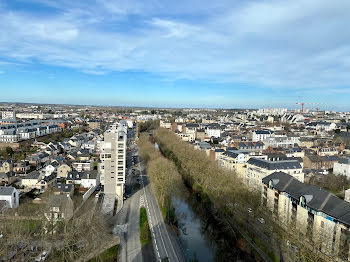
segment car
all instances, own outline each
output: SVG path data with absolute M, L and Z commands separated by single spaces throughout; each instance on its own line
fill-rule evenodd
M 97 199 L 99 197 L 100 193 L 96 193 L 95 196 Z
M 44 250 L 39 256 L 40 257 L 37 257 L 34 261 L 34 262 L 45 261 L 49 255 L 50 253 L 50 251 L 48 251 Z
M 252 212 L 252 209 L 250 208 L 249 207 L 247 211 L 250 213 Z
M 265 222 L 263 218 L 258 218 L 258 221 L 262 224 L 266 223 Z

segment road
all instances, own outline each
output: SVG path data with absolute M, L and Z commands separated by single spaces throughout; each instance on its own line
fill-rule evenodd
M 165 258 L 168 258 L 168 261 L 175 262 L 184 262 L 186 261 L 185 257 L 173 231 L 165 224 L 162 215 L 155 197 L 152 191 L 147 178 L 146 173 L 142 166 L 140 162 L 138 163 L 141 176 L 142 196 L 147 212 L 148 219 L 152 235 L 153 245 L 157 260 L 160 261 Z
M 173 231 L 164 222 L 156 199 L 151 189 L 145 172 L 137 156 L 134 160 L 133 155 L 138 155 L 138 149 L 136 145 L 129 143 L 130 150 L 127 154 L 128 171 L 126 178 L 126 187 L 132 189 L 129 198 L 125 201 L 122 209 L 117 215 L 110 220 L 114 226 L 114 234 L 119 235 L 121 239 L 120 251 L 118 260 L 124 262 L 143 262 L 142 252 L 140 240 L 139 216 L 140 212 L 140 204 L 146 207 L 149 222 L 152 235 L 152 242 L 157 262 L 162 260 L 160 259 L 168 258 L 168 261 L 175 262 L 186 262 L 185 257 Z M 150 261 L 154 260 L 153 256 L 144 259 Z M 129 138 L 134 136 L 128 134 L 129 142 L 133 140 Z
M 120 256 L 118 260 L 124 262 L 143 262 L 142 252 L 141 247 L 139 229 L 139 216 L 140 190 L 135 190 L 131 191 L 130 197 L 124 201 L 123 207 L 120 212 L 116 216 L 112 218 L 114 226 L 113 230 L 115 234 L 120 236 L 121 240 L 119 255 Z M 126 187 L 131 188 L 136 184 L 138 184 L 136 177 L 131 171 L 133 166 L 131 163 L 132 161 L 132 151 L 127 151 L 127 159 L 128 167 L 126 178 Z M 132 133 L 130 136 L 128 133 L 128 140 L 131 141 Z

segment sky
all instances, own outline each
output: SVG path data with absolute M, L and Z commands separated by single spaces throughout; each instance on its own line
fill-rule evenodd
M 236 108 L 280 107 L 297 108 L 296 102 L 317 103 L 321 105 L 306 104 L 306 108 L 318 107 L 340 111 L 350 111 L 350 0 L 344 0 L 222 0 L 131 0 L 0 0 L 0 102 L 19 102 L 135 106 L 164 107 L 203 107 Z

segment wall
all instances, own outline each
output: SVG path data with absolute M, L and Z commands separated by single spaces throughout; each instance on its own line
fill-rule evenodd
M 83 196 L 83 201 L 86 201 L 91 195 L 94 191 L 95 191 L 96 187 L 91 187 Z

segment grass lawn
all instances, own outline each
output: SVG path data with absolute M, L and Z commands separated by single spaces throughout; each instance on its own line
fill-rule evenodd
M 102 253 L 98 256 L 92 259 L 88 260 L 88 262 L 101 262 L 99 261 L 108 262 L 112 262 L 117 261 L 119 245 L 117 245 L 108 249 Z
M 144 245 L 150 242 L 151 240 L 151 234 L 148 222 L 146 210 L 143 206 L 141 209 L 140 207 L 140 240 L 142 245 Z

